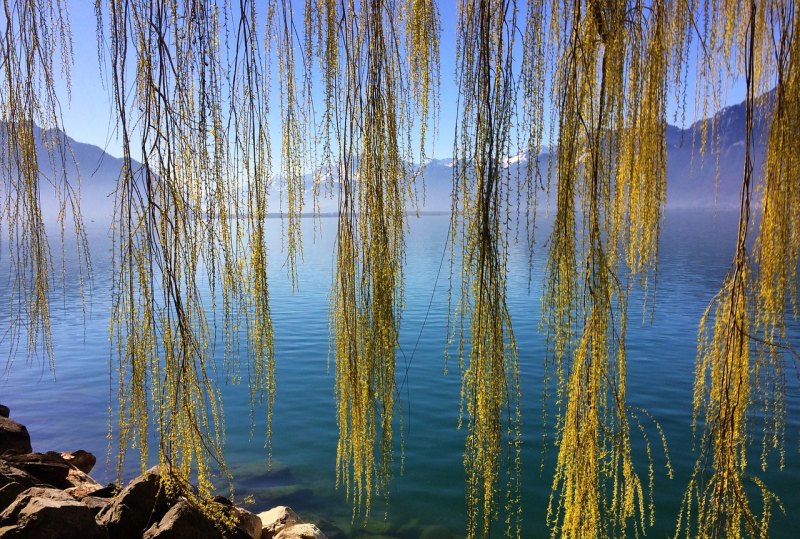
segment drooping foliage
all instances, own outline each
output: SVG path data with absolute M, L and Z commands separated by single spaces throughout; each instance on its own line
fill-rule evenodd
M 457 126 L 454 155 L 452 232 L 461 249 L 460 295 L 454 329 L 458 334 L 458 361 L 462 372 L 461 395 L 462 417 L 466 411 L 465 469 L 468 537 L 487 536 L 498 515 L 498 491 L 505 489 L 506 532 L 510 535 L 520 534 L 520 383 L 517 351 L 506 300 L 507 265 L 512 188 L 510 173 L 502 165 L 510 150 L 516 84 L 513 71 L 513 54 L 517 9 L 515 1 L 496 3 L 484 0 L 465 0 L 458 3 L 457 79 L 459 83 L 460 120 Z M 501 483 L 505 471 L 506 485 Z
M 553 379 L 557 404 L 556 437 L 558 455 L 548 516 L 553 537 L 623 537 L 632 525 L 641 534 L 652 521 L 653 469 L 649 470 L 649 487 L 645 486 L 633 466 L 631 450 L 631 412 L 627 405 L 625 343 L 628 294 L 633 283 L 647 284 L 656 271 L 658 236 L 666 194 L 666 108 L 670 76 L 681 69 L 686 17 L 671 18 L 677 6 L 672 2 L 586 2 L 563 8 L 553 2 L 550 31 L 556 59 L 553 94 L 558 140 L 555 162 L 556 212 L 550 243 L 543 294 L 543 323 L 548 336 L 548 385 Z
M 50 295 L 54 281 L 55 261 L 48 238 L 44 204 L 49 203 L 48 211 L 56 212 L 62 245 L 67 228 L 73 229 L 80 269 L 79 282 L 82 291 L 90 268 L 85 234 L 80 211 L 80 189 L 73 158 L 61 132 L 61 103 L 55 85 L 59 79 L 67 90 L 71 90 L 72 41 L 65 1 L 32 1 L 20 2 L 4 0 L 2 4 L 3 22 L 0 49 L 0 225 L 2 229 L 0 259 L 7 257 L 9 272 L 3 283 L 8 292 L 8 328 L 3 328 L 0 340 L 9 344 L 10 355 L 6 362 L 6 368 L 10 367 L 21 339 L 25 341 L 25 351 L 30 358 L 37 354 L 48 360 L 51 370 L 55 369 L 50 326 Z
M 781 351 L 784 347 L 787 304 L 796 305 L 798 250 L 797 228 L 798 204 L 797 150 L 798 138 L 796 106 L 798 102 L 797 72 L 800 15 L 794 2 L 761 2 L 753 0 L 745 4 L 705 2 L 705 56 L 700 67 L 718 80 L 729 74 L 743 76 L 746 90 L 745 110 L 744 159 L 736 250 L 733 261 L 720 290 L 701 319 L 694 387 L 694 427 L 700 430 L 698 458 L 684 500 L 677 532 L 688 537 L 768 537 L 771 514 L 779 501 L 748 464 L 754 431 L 749 423 L 762 421 L 760 468 L 766 471 L 769 453 L 778 451 L 780 468 L 784 465 L 783 435 L 785 427 L 786 402 L 785 365 Z M 766 113 L 769 127 L 763 172 L 754 166 L 755 124 Z M 760 216 L 755 246 L 748 241 L 754 227 L 754 215 Z M 756 493 L 762 499 L 760 512 L 752 501 Z M 758 97 L 773 86 L 775 90 Z M 759 176 L 764 178 L 759 191 Z
M 248 379 L 253 399 L 266 398 L 268 432 L 274 391 L 274 354 L 266 275 L 266 218 L 270 157 L 267 123 L 267 82 L 255 2 L 243 1 L 236 12 L 212 2 L 169 3 L 138 1 L 97 3 L 100 28 L 110 45 L 109 70 L 125 162 L 116 193 L 112 337 L 117 348 L 118 365 L 120 467 L 128 446 L 138 449 L 145 467 L 153 427 L 157 433 L 159 462 L 170 465 L 179 479 L 188 482 L 194 472 L 203 498 L 211 495 L 210 471 L 222 461 L 223 421 L 210 340 L 209 312 L 220 310 L 227 344 L 234 343 L 243 316 L 246 320 L 252 358 Z M 207 286 L 214 304 L 209 306 L 202 297 Z M 236 362 L 228 373 L 237 378 L 240 366 Z M 220 37 L 235 35 L 229 43 Z
M 666 123 L 669 98 L 683 99 L 692 51 L 696 51 L 697 113 L 706 117 L 733 78 L 745 79 L 747 122 L 738 237 L 732 267 L 701 322 L 694 394 L 698 459 L 684 498 L 676 534 L 697 537 L 767 537 L 775 497 L 752 471 L 752 440 L 761 422 L 761 469 L 774 451 L 784 465 L 786 317 L 798 314 L 797 269 L 800 252 L 800 11 L 794 0 L 646 0 L 530 0 L 523 11 L 515 1 L 461 0 L 458 4 L 457 64 L 458 112 L 454 150 L 452 252 L 461 256 L 453 321 L 461 370 L 468 537 L 488 537 L 502 515 L 506 536 L 520 536 L 521 398 L 517 350 L 506 298 L 508 252 L 515 219 L 533 231 L 537 190 L 555 191 L 555 213 L 545 268 L 542 326 L 547 338 L 546 391 L 554 398 L 556 461 L 547 518 L 552 537 L 613 537 L 644 533 L 654 520 L 652 460 L 645 480 L 633 464 L 631 431 L 642 419 L 627 405 L 626 329 L 629 292 L 639 285 L 648 297 L 657 269 L 659 231 L 666 197 Z M 387 495 L 394 467 L 396 390 L 395 369 L 404 287 L 406 212 L 424 189 L 414 181 L 437 133 L 440 19 L 434 0 L 304 0 L 304 33 L 295 28 L 300 6 L 286 0 L 259 2 L 96 0 L 100 52 L 105 58 L 125 164 L 116 189 L 112 332 L 118 370 L 120 465 L 129 447 L 140 451 L 143 466 L 156 439 L 159 461 L 172 467 L 183 486 L 196 477 L 202 498 L 212 495 L 211 470 L 223 462 L 223 422 L 212 335 L 218 326 L 225 336 L 223 374 L 249 383 L 252 403 L 265 402 L 268 443 L 275 392 L 275 359 L 267 277 L 268 190 L 276 186 L 286 210 L 284 229 L 291 282 L 298 287 L 296 267 L 302 256 L 301 213 L 325 184 L 336 189 L 339 205 L 331 313 L 338 429 L 336 471 L 357 515 L 367 516 L 375 495 Z M 68 90 L 71 47 L 66 1 L 4 1 L 0 95 L 0 211 L 10 264 L 11 349 L 25 334 L 29 351 L 51 355 L 48 303 L 54 268 L 43 217 L 44 190 L 55 192 L 62 240 L 68 222 L 78 237 L 78 253 L 89 267 L 69 151 L 58 131 L 60 111 L 54 84 L 59 60 Z M 764 170 L 754 168 L 754 125 L 759 120 L 769 125 Z M 521 147 L 529 149 L 529 177 L 512 178 L 506 158 Z M 278 178 L 273 178 L 270 119 L 280 135 Z M 717 126 L 703 123 L 702 144 L 713 153 Z M 539 170 L 536 158 L 545 139 L 552 145 L 547 170 Z M 39 124 L 48 155 L 36 152 Z M 275 73 L 280 89 L 271 99 L 269 82 Z M 312 185 L 304 184 L 307 167 L 314 167 Z M 245 346 L 251 362 L 236 360 Z
M 368 516 L 374 494 L 388 495 L 394 453 L 393 420 L 396 396 L 395 368 L 403 290 L 406 213 L 414 193 L 410 133 L 419 129 L 420 154 L 424 155 L 429 109 L 438 73 L 438 17 L 434 4 L 426 0 L 409 1 L 407 5 L 385 0 L 373 0 L 358 4 L 327 1 L 306 5 L 307 43 L 316 54 L 322 73 L 325 101 L 321 130 L 323 134 L 322 173 L 337 180 L 339 203 L 335 270 L 331 306 L 336 376 L 335 389 L 339 434 L 336 471 L 337 484 L 342 484 L 353 501 L 354 515 Z M 404 7 L 405 18 L 395 16 Z M 414 121 L 414 111 L 419 111 L 419 121 Z

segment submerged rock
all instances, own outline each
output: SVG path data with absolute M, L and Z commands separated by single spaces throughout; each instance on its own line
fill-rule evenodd
M 89 539 L 104 539 L 109 536 L 97 523 L 90 509 L 59 489 L 51 488 L 32 487 L 20 494 L 13 503 L 0 514 L 0 536 L 12 538 L 29 538 L 70 539 L 78 537 Z
M 23 425 L 5 417 L 0 417 L 0 455 L 11 453 L 30 453 L 32 450 L 29 434 L 27 428 Z

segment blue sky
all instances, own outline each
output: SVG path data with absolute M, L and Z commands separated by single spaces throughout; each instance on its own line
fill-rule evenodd
M 121 146 L 114 132 L 114 117 L 107 74 L 102 74 L 97 57 L 96 21 L 93 0 L 69 0 L 69 17 L 73 32 L 74 62 L 72 69 L 72 99 L 67 100 L 63 81 L 58 82 L 59 92 L 62 96 L 62 111 L 65 130 L 73 139 L 102 147 L 112 155 L 122 156 Z M 457 86 L 455 80 L 455 40 L 457 5 L 455 0 L 438 2 L 442 24 L 441 47 L 441 79 L 439 136 L 433 148 L 434 158 L 451 157 L 455 122 L 457 118 Z M 728 91 L 726 105 L 742 101 L 743 92 L 741 84 L 736 84 Z M 520 25 L 524 24 L 526 6 L 520 2 L 518 18 Z M 271 108 L 275 114 L 272 126 L 274 131 L 279 121 L 279 109 L 277 103 Z M 302 21 L 302 2 L 298 2 L 295 14 L 296 21 Z M 277 159 L 279 137 L 273 137 L 273 153 Z M 687 119 L 691 120 L 694 109 L 691 102 L 687 108 Z M 690 100 L 694 92 L 694 82 L 690 79 L 688 92 Z M 278 77 L 273 77 L 272 96 L 277 95 L 276 82 Z M 516 38 L 518 47 L 522 38 Z M 690 75 L 695 70 L 690 65 Z M 668 119 L 672 120 L 672 113 Z

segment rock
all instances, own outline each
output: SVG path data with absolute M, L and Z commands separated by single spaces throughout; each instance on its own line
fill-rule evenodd
M 87 506 L 92 512 L 96 517 L 100 512 L 101 510 L 105 508 L 112 503 L 112 500 L 108 498 L 95 497 L 90 495 L 90 496 L 81 497 L 80 502 Z
M 77 537 L 91 539 L 107 538 L 104 530 L 98 526 L 90 509 L 59 489 L 35 487 L 26 490 L 18 496 L 14 503 L 0 513 L 0 536 L 11 538 L 24 538 L 72 539 Z
M 259 516 L 243 508 L 234 506 L 231 510 L 237 521 L 237 529 L 243 537 L 254 539 L 260 539 L 262 536 L 262 521 Z
M 208 518 L 185 500 L 180 500 L 173 507 L 169 509 L 159 522 L 147 529 L 142 538 L 147 539 L 181 539 L 190 538 L 221 539 L 222 535 Z
M 278 506 L 257 515 L 262 523 L 261 539 L 273 539 L 283 528 L 295 525 L 301 523 L 301 519 L 292 509 L 287 506 Z
M 0 417 L 5 418 L 9 418 L 10 414 L 10 410 L 7 406 L 0 404 Z
M 450 530 L 442 526 L 438 525 L 432 525 L 424 528 L 419 536 L 419 539 L 450 539 L 454 537 Z
M 96 463 L 96 458 L 92 453 L 82 450 L 78 450 L 73 452 L 64 452 L 60 453 L 61 457 L 69 464 L 86 474 L 90 473 Z
M 30 453 L 6 455 L 4 458 L 9 464 L 29 474 L 45 484 L 53 486 L 61 489 L 73 486 L 65 480 L 70 472 L 70 467 L 57 452 L 50 452 L 46 453 Z
M 97 491 L 105 488 L 87 474 L 75 468 L 71 468 L 64 482 L 72 486 L 65 488 L 66 491 L 75 497 L 79 499 L 89 495 L 93 495 Z
M 122 491 L 121 486 L 115 483 L 109 483 L 108 485 L 100 489 L 93 492 L 92 496 L 96 497 L 107 498 L 112 498 L 116 496 Z
M 19 495 L 27 489 L 18 483 L 11 481 L 0 488 L 0 511 L 2 511 L 12 504 Z
M 0 455 L 11 453 L 30 453 L 32 450 L 29 434 L 25 426 L 5 417 L 0 417 Z
M 295 524 L 284 528 L 274 536 L 274 539 L 327 539 L 325 535 L 320 531 L 318 527 L 312 524 L 305 523 L 301 524 Z
M 143 532 L 155 523 L 159 522 L 169 508 L 170 500 L 166 493 L 157 468 L 153 468 L 136 478 L 119 493 L 107 507 L 101 510 L 97 517 L 98 522 L 106 528 L 110 536 L 116 539 L 137 539 L 141 537 Z
M 42 485 L 41 481 L 24 471 L 0 459 L 0 487 L 12 482 L 18 483 L 25 488 Z

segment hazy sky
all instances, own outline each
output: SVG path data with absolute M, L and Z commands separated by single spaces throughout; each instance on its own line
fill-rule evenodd
M 63 121 L 67 133 L 76 140 L 93 144 L 104 148 L 113 155 L 122 156 L 121 146 L 113 130 L 114 124 L 107 74 L 103 74 L 98 63 L 95 13 L 93 0 L 68 0 L 70 21 L 73 32 L 74 54 L 74 64 L 72 68 L 72 92 L 71 101 L 62 96 Z M 455 81 L 455 39 L 457 4 L 455 0 L 447 0 L 438 2 L 442 24 L 441 47 L 441 107 L 438 139 L 433 149 L 433 156 L 442 158 L 451 156 L 455 121 L 457 117 L 457 87 Z M 727 104 L 739 102 L 743 97 L 741 85 L 735 85 L 728 93 Z M 279 120 L 278 103 L 270 108 L 275 113 L 271 128 L 275 131 Z M 524 24 L 526 5 L 520 1 L 518 20 L 520 25 Z M 295 19 L 302 22 L 303 1 L 296 3 Z M 277 95 L 276 83 L 278 77 L 273 77 L 272 98 Z M 64 84 L 62 80 L 58 84 L 60 95 L 66 96 Z M 693 95 L 694 83 L 690 80 L 688 94 Z M 273 147 L 273 155 L 277 158 L 279 154 L 278 147 Z M 693 106 L 689 105 L 687 113 L 690 117 L 693 113 Z M 277 145 L 281 138 L 273 136 L 273 144 Z M 517 45 L 522 40 L 518 36 Z

